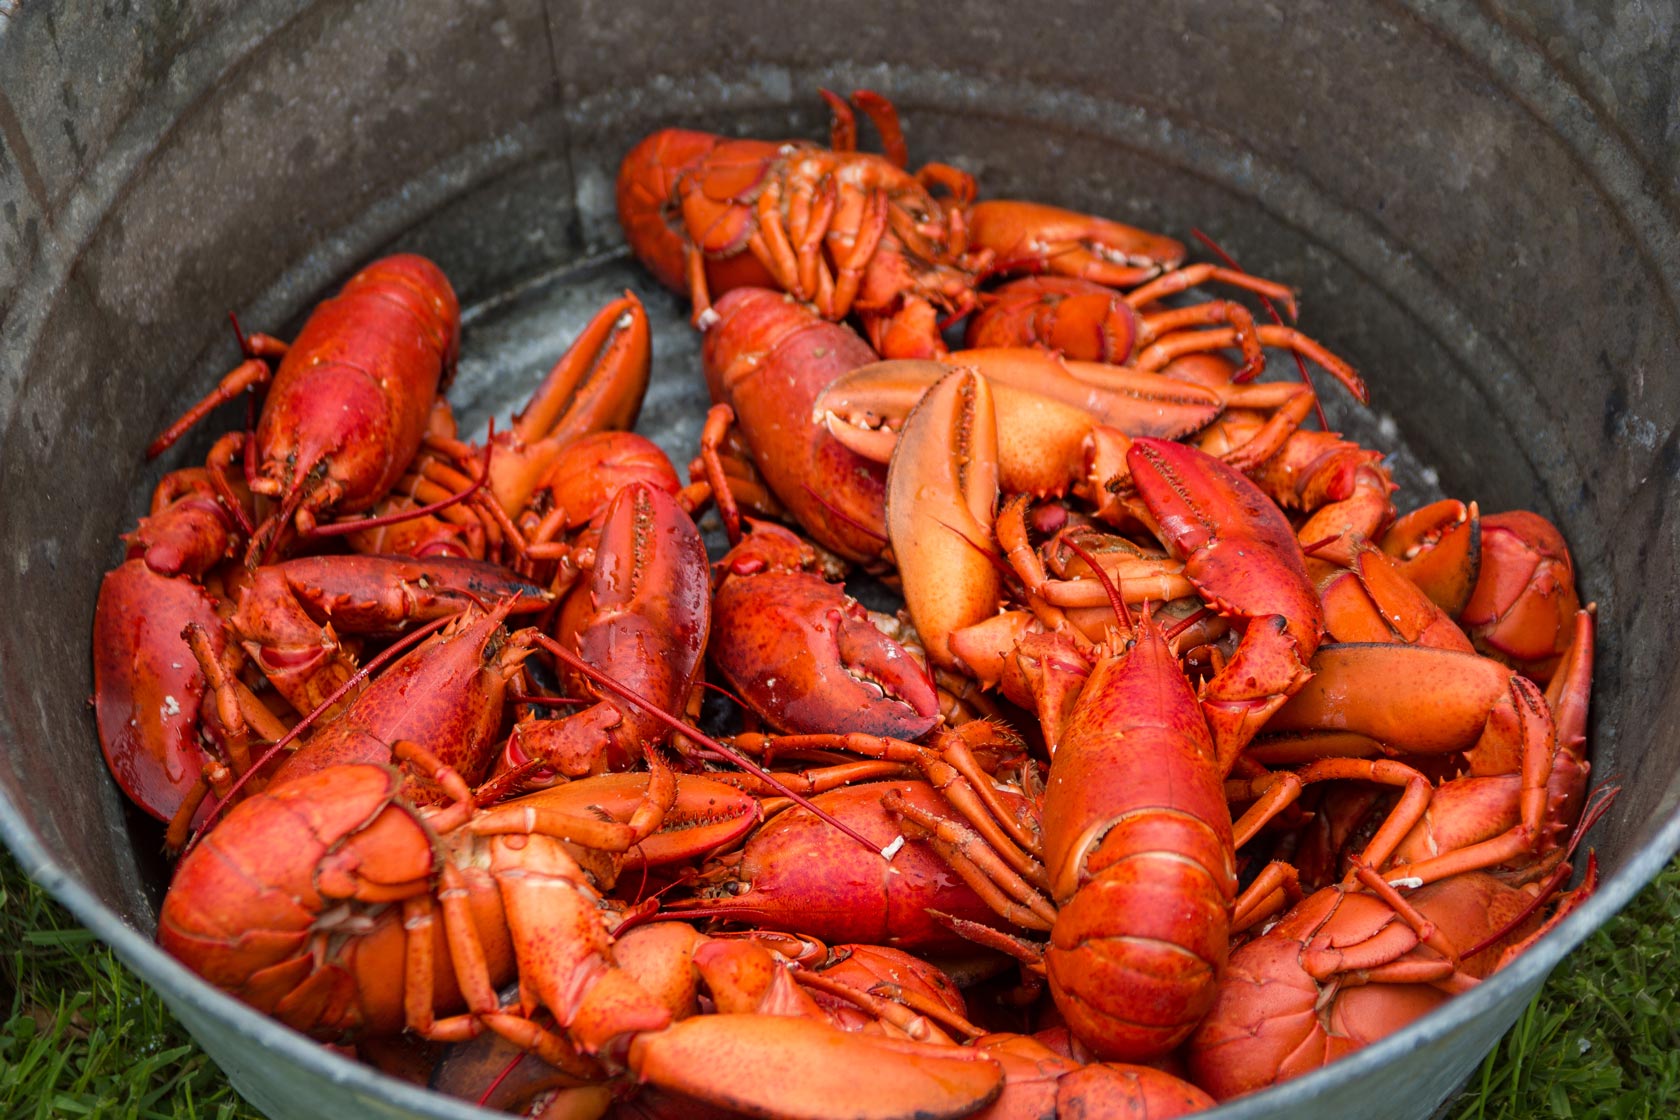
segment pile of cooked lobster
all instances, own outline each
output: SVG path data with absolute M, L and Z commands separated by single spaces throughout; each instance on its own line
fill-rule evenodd
M 93 642 L 98 732 L 113 775 L 180 857 L 158 921 L 160 945 L 211 983 L 299 1030 L 456 1095 L 532 1116 L 1018 1117 L 1182 1114 L 1307 1072 L 1397 1030 L 1512 959 L 1594 889 L 1593 861 L 1572 891 L 1570 859 L 1597 811 L 1584 754 L 1594 631 L 1560 533 L 1542 517 L 1446 500 L 1397 517 L 1383 454 L 1309 425 L 1318 401 L 1306 379 L 1260 380 L 1270 352 L 1293 351 L 1363 402 L 1366 387 L 1348 363 L 1294 328 L 1290 289 L 1224 264 L 1189 264 L 1179 241 L 1040 204 L 982 200 L 970 175 L 942 164 L 911 171 L 892 106 L 865 92 L 838 99 L 828 146 L 662 130 L 629 152 L 617 186 L 629 246 L 661 282 L 691 298 L 713 404 L 687 476 L 634 427 L 652 361 L 647 313 L 631 294 L 603 308 L 505 430 L 463 440 L 444 397 L 461 347 L 459 303 L 442 271 L 415 255 L 374 261 L 313 312 L 293 341 L 240 335 L 245 360 L 149 449 L 158 455 L 220 404 L 247 399 L 247 424 L 216 441 L 203 465 L 166 474 L 99 595 Z M 846 592 L 847 575 L 902 598 L 902 611 L 870 611 Z M 854 108 L 876 124 L 886 154 L 859 152 Z M 729 546 L 712 560 L 695 519 L 715 515 Z

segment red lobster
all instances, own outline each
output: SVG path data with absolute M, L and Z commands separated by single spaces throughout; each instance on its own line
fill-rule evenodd
M 1265 362 L 1262 346 L 1280 347 L 1308 356 L 1363 399 L 1363 388 L 1350 366 L 1313 339 L 1287 326 L 1256 325 L 1246 307 L 1223 299 L 1186 307 L 1148 311 L 1151 304 L 1195 285 L 1216 279 L 1284 302 L 1293 316 L 1294 296 L 1286 287 L 1240 272 L 1202 264 L 1172 271 L 1148 284 L 1124 294 L 1104 285 L 1068 277 L 1026 277 L 980 296 L 981 308 L 969 320 L 964 341 L 970 349 L 1039 345 L 1059 352 L 1069 358 L 1158 370 L 1182 355 L 1240 347 L 1246 360 L 1236 377 L 1240 382 L 1261 373 Z M 1221 324 L 1231 324 L 1225 329 L 1197 330 Z
M 757 288 L 731 290 L 716 306 L 718 321 L 705 335 L 702 354 L 706 376 L 713 400 L 729 406 L 768 488 L 815 541 L 849 561 L 879 564 L 886 537 L 884 521 L 885 469 L 860 457 L 835 439 L 812 410 L 825 385 L 840 375 L 877 359 L 873 351 L 849 327 L 829 322 L 780 293 Z
M 446 276 L 427 259 L 406 253 L 372 262 L 349 280 L 339 295 L 318 305 L 291 346 L 264 337 L 257 352 L 284 355 L 276 372 L 258 356 L 250 357 L 148 447 L 149 457 L 162 453 L 214 407 L 259 384 L 272 382 L 255 433 L 247 479 L 251 491 L 278 501 L 278 509 L 256 526 L 246 560 L 252 568 L 273 554 L 289 521 L 302 536 L 311 536 L 323 514 L 364 511 L 386 494 L 404 473 L 420 445 L 439 390 L 453 377 L 459 349 L 459 304 Z
M 272 789 L 242 805 L 183 862 L 162 908 L 158 937 L 164 948 L 206 979 L 300 1030 L 330 1040 L 408 1030 L 434 1041 L 462 1041 L 488 1029 L 586 1084 L 627 1065 L 636 1078 L 720 1104 L 769 1114 L 816 1117 L 833 1101 L 834 1077 L 864 1061 L 879 1078 L 855 1114 L 884 1119 L 965 1114 L 997 1095 L 1002 1071 L 983 1055 L 949 1046 L 847 1034 L 823 1022 L 767 1017 L 754 991 L 726 981 L 738 953 L 723 944 L 719 962 L 702 961 L 689 936 L 663 949 L 683 972 L 692 953 L 724 1013 L 685 1018 L 659 977 L 678 978 L 669 965 L 616 959 L 612 937 L 621 920 L 600 898 L 638 841 L 643 863 L 678 861 L 739 834 L 756 816 L 753 799 L 699 777 L 681 778 L 673 821 L 695 826 L 644 835 L 623 821 L 646 795 L 616 775 L 576 782 L 488 810 L 472 810 L 470 790 L 447 768 L 406 747 L 402 752 L 448 792 L 450 803 L 433 810 L 419 810 L 398 793 L 404 779 L 389 766 L 343 765 Z M 743 1075 L 752 1063 L 795 1063 L 808 1072 L 802 1084 Z M 518 1003 L 504 1008 L 495 988 L 518 976 Z M 748 970 L 774 985 L 778 969 Z
M 473 561 L 392 557 L 305 557 L 257 569 L 248 579 L 237 566 L 222 565 L 209 575 L 188 564 L 178 576 L 157 572 L 143 551 L 105 576 L 94 624 L 95 701 L 102 748 L 121 787 L 147 812 L 167 822 L 204 792 L 206 762 L 243 769 L 231 737 L 278 738 L 284 718 L 237 680 L 242 665 L 249 663 L 265 678 L 298 714 L 309 713 L 356 672 L 355 660 L 340 644 L 339 634 L 393 636 L 410 626 L 458 613 L 476 597 L 489 600 L 523 593 L 517 611 L 541 610 L 549 598 L 541 589 L 497 567 Z M 149 518 L 151 531 L 174 513 Z M 185 632 L 197 630 L 196 648 Z
M 1146 615 L 1125 650 L 1116 643 L 1098 649 L 1096 662 L 1059 730 L 1046 730 L 1053 761 L 1044 802 L 1042 852 L 1049 893 L 1058 906 L 1044 963 L 1058 1007 L 1080 1039 L 1104 1057 L 1137 1058 L 1163 1054 L 1186 1038 L 1212 1000 L 1236 889 L 1233 841 L 1222 781 L 1254 731 L 1309 677 L 1306 667 L 1323 634 L 1322 613 L 1293 533 L 1283 515 L 1240 474 L 1211 457 L 1178 444 L 1140 437 L 1126 454 L 1139 499 L 1132 506 L 1184 562 L 1184 574 L 1213 609 L 1243 621 L 1243 638 L 1227 664 L 1203 686 L 1199 701 L 1152 618 Z M 986 620 L 997 605 L 999 583 L 991 561 L 996 445 L 986 380 L 959 369 L 930 389 L 907 418 L 890 467 L 888 521 L 910 611 L 931 655 L 955 632 Z

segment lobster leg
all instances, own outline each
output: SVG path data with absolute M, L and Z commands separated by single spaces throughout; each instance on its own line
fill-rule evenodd
M 1094 281 L 1114 287 L 1131 287 L 1180 266 L 1184 258 L 1184 246 L 1178 241 L 1115 222 L 1049 206 L 1019 201 L 997 200 L 970 205 L 965 214 L 970 242 L 995 253 L 999 271 L 1047 271 Z
M 1392 869 L 1392 875 L 1428 881 L 1537 854 L 1556 829 L 1549 821 L 1549 788 L 1558 747 L 1551 709 L 1536 686 L 1497 663 L 1475 655 L 1408 645 L 1340 645 L 1326 647 L 1313 659 L 1314 677 L 1268 724 L 1268 741 L 1251 749 L 1251 757 L 1266 764 L 1322 756 L 1327 750 L 1345 754 L 1442 754 L 1465 750 L 1469 766 L 1462 793 L 1437 794 L 1429 816 L 1434 817 L 1460 795 L 1480 799 L 1491 790 L 1496 804 L 1510 804 L 1515 810 L 1514 820 L 1501 811 L 1455 812 L 1461 833 L 1449 842 L 1431 844 L 1424 833 L 1408 837 L 1400 850 L 1406 862 Z M 1336 695 L 1361 698 L 1355 703 L 1330 698 Z
M 146 449 L 146 458 L 153 459 L 172 446 L 193 427 L 216 408 L 235 399 L 248 390 L 267 383 L 272 379 L 273 371 L 266 361 L 256 358 L 248 358 L 222 378 L 210 392 L 155 439 Z

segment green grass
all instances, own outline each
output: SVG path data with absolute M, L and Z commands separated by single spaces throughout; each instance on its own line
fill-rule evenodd
M 68 1117 L 254 1120 L 260 1115 L 234 1094 L 219 1070 L 193 1042 L 156 995 L 121 964 L 114 955 L 24 876 L 8 854 L 0 852 L 0 1079 L 0 1120 L 56 1120 Z
M 1455 1115 L 1457 1120 L 1497 1120 L 1542 1117 L 1638 1118 L 1680 1116 L 1680 942 L 1680 860 L 1665 869 L 1619 916 L 1593 934 L 1555 970 L 1547 985 L 1474 1076 Z
M 216 1068 L 172 1018 L 160 1000 L 0 853 L 0 1102 L 0 1120 L 84 1117 L 255 1120 L 259 1115 L 235 1096 Z M 1621 914 L 1570 956 L 1475 1076 L 1452 1114 L 1456 1120 L 1552 1117 L 1628 1118 L 1680 1116 L 1680 1025 L 1675 988 L 1680 976 L 1680 861 L 1673 863 Z

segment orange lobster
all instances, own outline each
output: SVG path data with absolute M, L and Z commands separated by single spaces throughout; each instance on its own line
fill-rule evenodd
M 527 640 L 510 640 L 503 623 L 514 609 L 540 609 L 544 599 L 509 595 L 488 611 L 456 606 L 449 623 L 337 706 L 319 705 L 287 731 L 216 658 L 210 635 L 190 623 L 185 634 L 198 665 L 208 680 L 212 702 L 205 705 L 205 723 L 216 730 L 216 749 L 185 792 L 171 818 L 166 846 L 179 851 L 190 823 L 202 820 L 201 803 L 213 791 L 220 807 L 260 789 L 271 779 L 286 780 L 345 762 L 391 763 L 396 743 L 409 740 L 470 774 L 482 774 L 490 760 L 507 684 L 529 652 Z M 346 692 L 353 681 L 347 680 L 337 692 Z
M 680 778 L 674 831 L 644 833 L 625 822 L 646 794 L 618 775 L 573 783 L 488 810 L 475 810 L 459 776 L 407 746 L 398 752 L 444 788 L 450 802 L 433 810 L 418 809 L 399 794 L 404 778 L 390 767 L 346 764 L 273 788 L 240 806 L 183 862 L 160 914 L 159 940 L 166 950 L 210 981 L 288 1024 L 322 1039 L 388 1034 L 405 1028 L 429 1040 L 457 1041 L 492 1031 L 586 1085 L 627 1066 L 636 1079 L 722 1105 L 815 1118 L 832 1100 L 834 1086 L 742 1077 L 742 1064 L 792 1062 L 812 1071 L 866 1062 L 880 1078 L 856 1114 L 884 1119 L 968 1113 L 997 1095 L 1002 1071 L 983 1055 L 941 1044 L 848 1034 L 827 1024 L 819 1010 L 808 1023 L 765 1004 L 782 972 L 753 962 L 725 943 L 707 960 L 691 935 L 653 949 L 666 963 L 617 959 L 612 939 L 622 919 L 600 899 L 636 844 L 644 864 L 670 863 L 737 836 L 757 815 L 753 799 L 699 777 Z M 676 980 L 691 956 L 707 978 L 721 1013 L 683 1018 L 661 976 Z M 518 976 L 518 1002 L 505 1007 L 495 988 Z M 750 978 L 730 980 L 743 962 Z
M 1590 858 L 1582 885 L 1557 900 L 1552 916 L 1543 920 L 1538 911 L 1562 879 L 1556 874 L 1537 884 L 1474 872 L 1427 885 L 1403 897 L 1367 867 L 1359 869 L 1364 891 L 1334 884 L 1310 896 L 1265 933 L 1234 952 L 1213 1008 L 1189 1041 L 1188 1060 L 1195 1082 L 1221 1101 L 1307 1073 L 1397 1031 L 1507 963 L 1589 897 L 1596 887 L 1596 865 Z
M 696 778 L 681 779 L 675 824 L 690 805 L 705 828 L 641 837 L 622 820 L 643 794 L 620 783 L 575 783 L 494 809 L 476 811 L 461 778 L 410 744 L 397 750 L 450 799 L 436 810 L 419 809 L 402 793 L 405 777 L 388 765 L 342 764 L 272 787 L 237 806 L 181 863 L 159 915 L 159 943 L 209 981 L 299 1030 L 327 1039 L 410 1030 L 438 1040 L 461 1039 L 488 1027 L 527 1045 L 549 1042 L 530 1017 L 536 1006 L 503 1013 L 493 988 L 519 973 L 529 998 L 540 999 L 578 1046 L 594 1051 L 626 1032 L 663 1027 L 670 1015 L 612 966 L 609 945 L 616 918 L 601 907 L 595 891 L 611 884 L 621 853 L 646 838 L 645 859 L 680 859 L 744 832 L 756 815 L 755 803 L 732 789 Z M 571 1045 L 554 1040 L 549 1052 L 566 1053 Z M 470 1013 L 439 1019 L 465 1004 Z
M 1580 606 L 1571 556 L 1560 531 L 1544 517 L 1524 510 L 1481 516 L 1475 505 L 1448 500 L 1426 506 L 1395 522 L 1382 539 L 1382 545 L 1442 608 L 1462 623 L 1478 652 L 1512 666 L 1545 685 L 1572 642 L 1573 623 Z
M 1236 890 L 1233 840 L 1218 756 L 1196 698 L 1154 621 L 1146 614 L 1128 649 L 1103 650 L 1056 745 L 1044 800 L 1044 858 L 1059 911 L 1045 958 L 1051 993 L 1073 1032 L 1102 1057 L 1132 1061 L 1160 1056 L 1184 1041 L 1210 1006 L 1227 951 L 1227 925 Z
M 1256 325 L 1246 307 L 1227 300 L 1203 302 L 1189 307 L 1146 311 L 1152 303 L 1196 285 L 1217 280 L 1282 301 L 1293 317 L 1294 296 L 1286 287 L 1237 271 L 1200 264 L 1173 271 L 1126 294 L 1087 280 L 1057 276 L 1020 278 L 980 296 L 980 308 L 969 320 L 964 341 L 969 348 L 1037 346 L 1060 352 L 1068 358 L 1157 370 L 1183 355 L 1232 348 L 1240 348 L 1245 362 L 1236 375 L 1239 382 L 1260 374 L 1265 362 L 1262 346 L 1288 349 L 1312 359 L 1363 399 L 1359 379 L 1348 364 L 1313 339 L 1288 326 Z M 1221 324 L 1231 324 L 1224 330 L 1197 330 Z
M 905 148 L 891 104 L 863 90 L 855 97 L 880 127 L 890 156 L 856 152 L 856 132 L 850 108 L 834 94 L 823 92 L 836 114 L 831 149 L 804 143 L 737 140 L 682 130 L 663 130 L 642 140 L 621 163 L 616 190 L 620 223 L 634 252 L 664 284 L 691 297 L 696 325 L 707 329 L 714 323 L 713 296 L 741 286 L 774 286 L 816 306 L 825 319 L 840 320 L 856 307 L 875 346 L 896 357 L 938 351 L 937 313 L 962 314 L 973 304 L 974 276 L 988 259 L 968 252 L 962 212 L 976 189 L 970 175 L 944 165 L 928 165 L 913 175 L 904 170 Z M 948 203 L 935 198 L 933 189 L 949 191 Z

